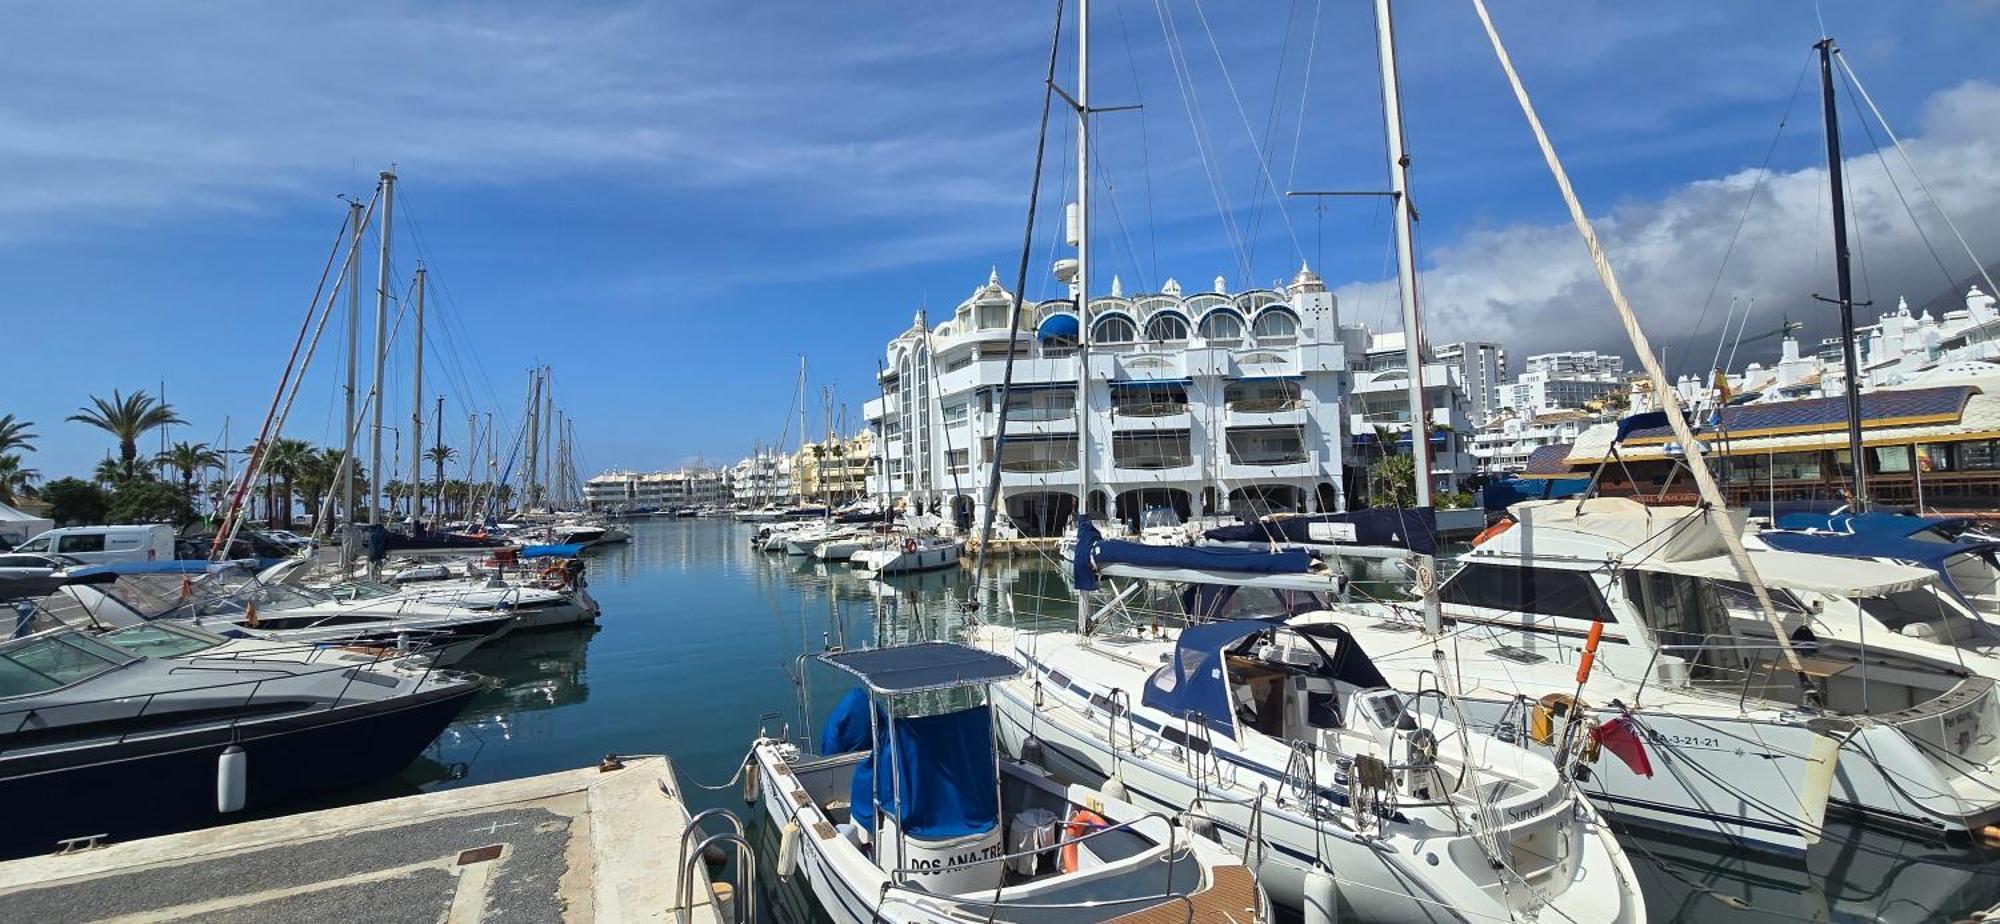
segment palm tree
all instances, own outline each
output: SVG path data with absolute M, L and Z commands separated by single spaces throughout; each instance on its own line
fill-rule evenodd
M 119 461 L 128 475 L 136 471 L 137 445 L 139 438 L 148 432 L 163 426 L 186 423 L 165 403 L 140 390 L 129 397 L 114 389 L 113 398 L 109 401 L 97 396 L 90 397 L 95 407 L 83 407 L 66 420 L 84 423 L 115 435 L 119 444 Z
M 39 479 L 39 471 L 25 467 L 20 456 L 10 453 L 0 454 L 0 503 L 13 504 L 19 495 L 28 495 L 33 493 L 33 483 Z
M 156 457 L 156 462 L 180 473 L 182 488 L 192 505 L 196 499 L 196 480 L 198 473 L 209 469 L 220 468 L 225 464 L 222 455 L 205 443 L 177 442 Z
M 438 514 L 441 518 L 444 513 L 444 467 L 447 462 L 457 457 L 456 450 L 441 443 L 424 452 L 425 457 L 435 465 L 435 488 Z M 413 507 L 413 512 L 420 512 L 422 505 L 421 491 L 417 500 Z
M 293 508 L 298 478 L 317 453 L 312 446 L 303 440 L 280 438 L 272 442 L 263 464 L 265 472 L 273 478 L 282 480 L 283 489 L 275 495 L 277 502 L 270 514 L 278 528 L 289 529 L 293 523 Z M 311 504 L 313 500 L 309 499 L 305 502 Z
M 132 471 L 126 466 L 122 466 L 117 460 L 107 456 L 99 462 L 93 470 L 92 480 L 105 487 L 112 487 L 126 480 Z
M 28 430 L 33 424 L 28 421 L 17 421 L 12 414 L 0 415 L 0 453 L 5 453 L 15 449 L 33 451 L 34 447 L 31 441 L 37 436 Z

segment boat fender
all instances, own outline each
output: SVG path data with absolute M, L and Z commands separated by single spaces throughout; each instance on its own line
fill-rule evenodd
M 1020 759 L 1024 762 L 1039 767 L 1047 766 L 1044 757 L 1044 744 L 1038 737 L 1030 736 L 1024 739 L 1020 749 Z
M 1181 813 L 1178 820 L 1182 827 L 1194 835 L 1220 844 L 1213 818 L 1203 811 L 1192 808 Z
M 1487 540 L 1505 532 L 1515 524 L 1511 518 L 1504 518 L 1485 528 L 1471 541 L 1471 545 L 1476 548 Z
M 1128 795 L 1126 786 L 1123 781 L 1121 776 L 1114 774 L 1108 778 L 1101 791 L 1106 798 L 1114 801 L 1123 802 L 1127 801 Z
M 1316 866 L 1306 873 L 1303 893 L 1302 914 L 1304 924 L 1335 924 L 1339 921 L 1338 892 L 1337 881 L 1331 872 L 1321 867 Z
M 218 756 L 216 792 L 217 812 L 228 814 L 242 810 L 247 802 L 247 754 L 240 746 L 231 744 Z
M 914 554 L 917 550 L 917 541 L 913 538 L 906 538 L 903 544 L 903 550 L 905 554 Z
M 786 824 L 782 830 L 777 860 L 777 873 L 781 879 L 790 879 L 797 867 L 800 827 L 794 820 Z
M 759 787 L 759 765 L 753 761 L 746 763 L 744 769 L 743 797 L 746 804 L 754 804 L 758 801 Z
M 1556 736 L 1556 720 L 1566 718 L 1574 711 L 1588 709 L 1587 703 L 1569 694 L 1561 693 L 1551 693 L 1543 696 L 1538 700 L 1531 711 L 1528 736 L 1537 743 L 1545 745 L 1553 744 Z
M 1076 873 L 1079 868 L 1079 846 L 1076 841 L 1094 830 L 1110 826 L 1100 814 L 1085 808 L 1078 808 L 1069 818 L 1064 831 L 1064 843 L 1059 858 L 1061 871 L 1065 873 Z

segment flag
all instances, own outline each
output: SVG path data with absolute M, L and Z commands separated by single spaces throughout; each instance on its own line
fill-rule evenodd
M 1590 737 L 1593 742 L 1617 756 L 1633 772 L 1648 778 L 1654 774 L 1642 735 L 1637 730 L 1636 723 L 1627 716 L 1621 716 L 1590 729 Z

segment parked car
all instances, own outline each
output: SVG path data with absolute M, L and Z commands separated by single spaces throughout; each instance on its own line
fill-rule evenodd
M 87 562 L 71 556 L 61 555 L 0 553 L 0 577 L 8 578 L 25 577 L 48 577 L 68 569 L 87 566 Z

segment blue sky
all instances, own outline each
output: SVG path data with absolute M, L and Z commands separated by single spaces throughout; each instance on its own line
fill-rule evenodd
M 397 274 L 424 256 L 434 275 L 432 393 L 445 392 L 456 442 L 468 409 L 517 416 L 528 366 L 553 364 L 559 400 L 574 413 L 584 469 L 728 460 L 783 428 L 800 353 L 856 419 L 882 346 L 923 306 L 946 312 L 997 265 L 1010 280 L 1018 249 L 1051 12 L 1050 3 L 343 4 L 147 3 L 21 5 L 0 46 L 0 326 L 9 349 L 0 409 L 38 422 L 37 467 L 50 477 L 85 470 L 110 447 L 97 432 L 61 420 L 91 395 L 158 385 L 193 424 L 177 437 L 219 442 L 225 414 L 240 445 L 262 413 L 343 210 L 335 194 L 366 195 L 391 161 L 400 173 Z M 1809 70 L 1761 185 L 1757 173 L 1824 19 L 1982 258 L 2000 259 L 2000 91 L 1990 64 L 2000 3 L 1951 0 L 1935 3 L 1494 3 L 1497 23 L 1643 315 L 1669 353 L 1711 351 L 1724 304 L 1701 310 L 1753 185 L 1760 193 L 1716 296 L 1758 297 L 1757 330 L 1831 287 L 1815 77 Z M 1341 291 L 1344 318 L 1394 327 L 1387 220 L 1372 203 L 1274 204 L 1269 188 L 1377 188 L 1385 181 L 1371 18 L 1367 3 L 1096 0 L 1093 89 L 1099 104 L 1144 103 L 1100 122 L 1099 256 L 1131 291 L 1177 276 L 1189 289 L 1271 283 L 1309 259 Z M 1515 352 L 1619 345 L 1605 304 L 1468 4 L 1407 2 L 1398 20 L 1431 339 L 1498 338 Z M 1926 301 L 1946 286 L 1845 103 L 1868 297 Z M 291 416 L 289 435 L 336 443 L 336 339 L 330 336 Z M 385 393 L 397 419 L 409 416 L 408 347 L 399 342 Z M 1918 209 L 1951 276 L 1972 270 L 1925 206 Z M 1066 177 L 1067 126 L 1045 182 L 1053 217 Z M 1047 233 L 1039 235 L 1029 294 L 1049 295 Z

